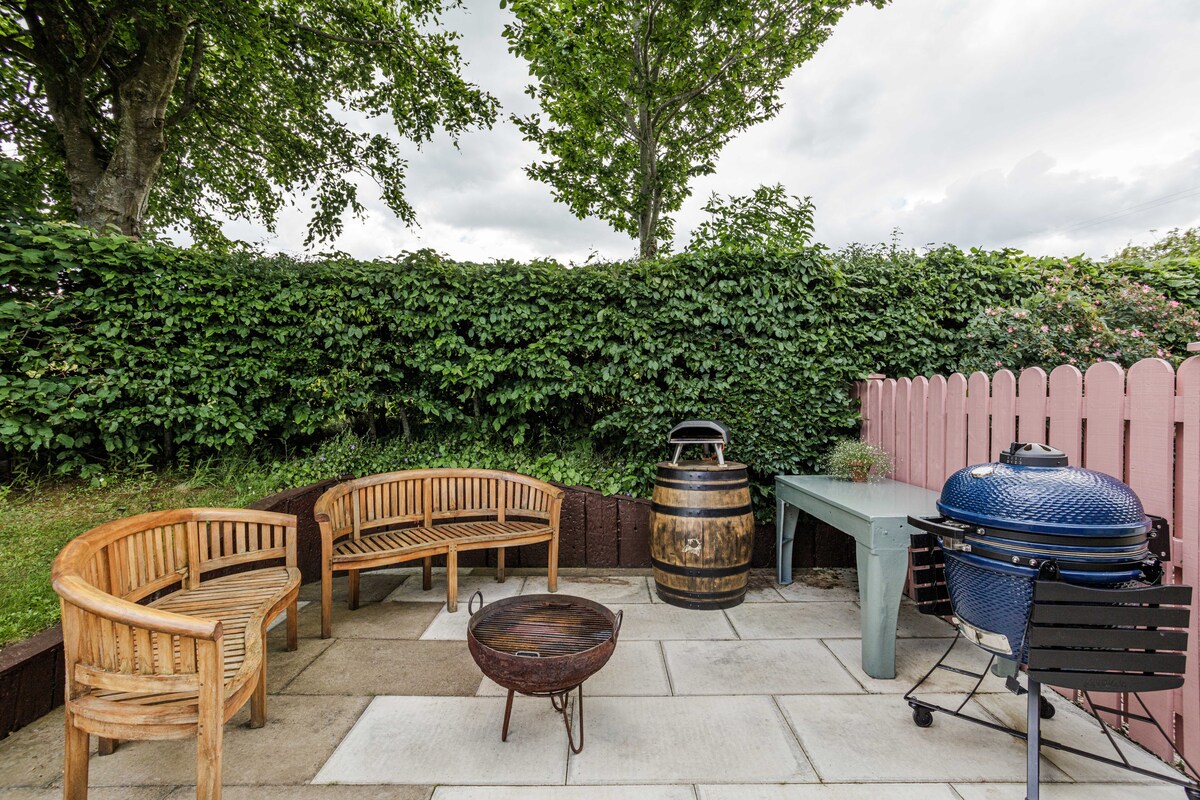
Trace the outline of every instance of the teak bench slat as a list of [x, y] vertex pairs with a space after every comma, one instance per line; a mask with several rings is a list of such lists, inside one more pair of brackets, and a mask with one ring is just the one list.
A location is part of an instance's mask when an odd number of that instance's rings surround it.
[[[222, 725], [250, 700], [252, 728], [265, 724], [266, 698], [264, 638], [267, 625], [286, 609], [288, 650], [297, 646], [297, 598], [301, 576], [296, 564], [296, 518], [291, 515], [236, 509], [183, 509], [139, 515], [100, 526], [69, 541], [53, 563], [52, 582], [61, 599], [66, 673], [66, 738], [63, 799], [87, 800], [88, 734], [99, 735], [101, 753], [112, 752], [116, 740], [197, 737], [197, 800], [220, 800]], [[214, 577], [208, 573], [238, 567], [248, 569]]]
[[332, 579], [334, 571], [349, 573], [349, 607], [358, 608], [359, 571], [423, 558], [423, 589], [431, 589], [431, 558], [436, 555], [446, 555], [448, 576], [447, 610], [457, 611], [457, 554], [464, 551], [493, 548], [497, 549], [497, 580], [504, 581], [504, 548], [548, 541], [548, 590], [556, 592], [559, 526], [563, 490], [525, 475], [491, 470], [431, 469], [385, 473], [352, 480], [332, 487], [319, 498], [313, 510], [322, 535], [322, 638], [330, 637], [332, 626]]

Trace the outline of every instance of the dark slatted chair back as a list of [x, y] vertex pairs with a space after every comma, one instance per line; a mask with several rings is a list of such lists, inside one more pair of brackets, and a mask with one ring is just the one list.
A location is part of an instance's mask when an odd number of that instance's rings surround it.
[[1111, 589], [1097, 589], [1055, 581], [1037, 581], [1027, 637], [1029, 679], [1058, 687], [1107, 692], [1142, 692], [1180, 688], [1184, 679], [1192, 587], [1180, 585]]

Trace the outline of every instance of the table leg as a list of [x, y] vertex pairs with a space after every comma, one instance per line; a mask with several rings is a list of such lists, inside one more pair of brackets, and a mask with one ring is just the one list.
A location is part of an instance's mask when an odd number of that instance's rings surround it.
[[794, 539], [800, 509], [787, 503], [781, 497], [777, 501], [777, 580], [782, 585], [787, 585], [793, 583], [792, 570]]
[[900, 599], [907, 574], [908, 550], [891, 550], [873, 551], [860, 542], [856, 546], [860, 601], [860, 615], [862, 642], [861, 649], [862, 667], [869, 676], [879, 679], [895, 679], [895, 647]]

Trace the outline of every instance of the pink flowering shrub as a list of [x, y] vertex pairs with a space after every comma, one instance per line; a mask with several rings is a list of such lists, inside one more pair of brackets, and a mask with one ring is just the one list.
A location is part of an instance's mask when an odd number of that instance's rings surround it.
[[1128, 366], [1142, 358], [1159, 357], [1176, 363], [1186, 356], [1186, 344], [1200, 339], [1200, 312], [1145, 285], [1123, 277], [1097, 287], [1091, 279], [1068, 268], [1060, 275], [1049, 277], [1042, 291], [1011, 307], [989, 307], [972, 319], [963, 334], [967, 341], [957, 369], [965, 373], [976, 370], [991, 372], [1003, 368], [1015, 370], [1038, 365], [1048, 370], [1065, 362], [1083, 369], [1098, 361], [1113, 361]]

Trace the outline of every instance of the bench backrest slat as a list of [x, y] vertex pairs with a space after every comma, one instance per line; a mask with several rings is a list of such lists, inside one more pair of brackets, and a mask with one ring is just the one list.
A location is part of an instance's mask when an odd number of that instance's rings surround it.
[[335, 540], [348, 535], [357, 537], [374, 529], [415, 525], [433, 526], [441, 522], [473, 518], [491, 518], [504, 522], [510, 517], [551, 522], [554, 515], [553, 499], [561, 495], [561, 490], [541, 481], [518, 474], [487, 470], [432, 469], [380, 474], [352, 480], [331, 488], [319, 499], [315, 509], [319, 519], [325, 518]]

